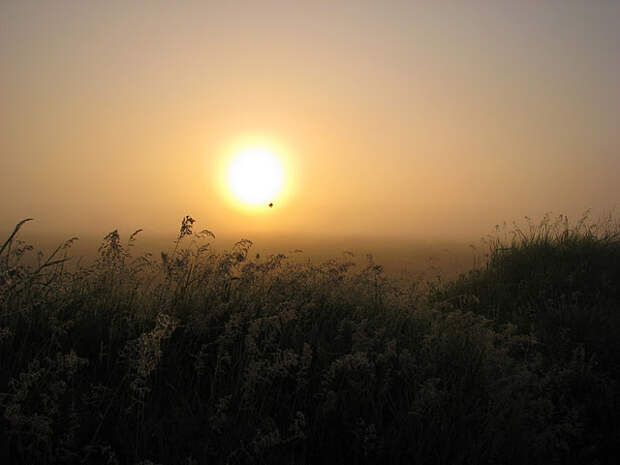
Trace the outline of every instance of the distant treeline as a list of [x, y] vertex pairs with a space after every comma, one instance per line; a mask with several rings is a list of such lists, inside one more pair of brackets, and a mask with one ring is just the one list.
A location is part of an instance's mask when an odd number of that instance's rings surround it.
[[612, 221], [593, 223], [586, 218], [572, 225], [562, 216], [522, 228], [499, 230], [487, 239], [488, 255], [476, 268], [452, 281], [425, 280], [393, 281], [373, 259], [350, 256], [317, 264], [288, 259], [285, 255], [260, 256], [245, 239], [224, 253], [210, 248], [211, 231], [196, 232], [194, 219], [185, 216], [172, 249], [157, 255], [133, 253], [139, 230], [123, 241], [116, 230], [105, 236], [94, 262], [76, 267], [67, 261], [72, 239], [45, 257], [19, 239], [20, 223], [0, 248], [0, 464], [98, 463], [103, 464], [385, 464], [614, 464], [620, 461], [620, 227]]

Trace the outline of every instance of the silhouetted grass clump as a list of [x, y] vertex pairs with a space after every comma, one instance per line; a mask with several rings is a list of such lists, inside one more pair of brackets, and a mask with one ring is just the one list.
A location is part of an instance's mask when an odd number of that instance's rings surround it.
[[610, 219], [592, 224], [586, 215], [574, 225], [569, 224], [568, 218], [562, 215], [553, 222], [548, 215], [537, 225], [528, 219], [528, 228], [524, 231], [516, 225], [510, 233], [496, 234], [486, 239], [490, 250], [485, 267], [475, 270], [439, 290], [436, 295], [438, 301], [457, 301], [458, 309], [474, 311], [498, 323], [514, 323], [521, 332], [534, 334], [547, 347], [550, 356], [569, 356], [576, 344], [584, 347], [609, 369], [620, 375], [620, 366], [616, 365], [620, 351], [620, 339], [616, 331], [620, 326], [620, 227]]
[[116, 230], [104, 237], [96, 262], [75, 268], [67, 258], [71, 240], [32, 266], [23, 259], [33, 248], [17, 239], [19, 225], [0, 250], [0, 459], [4, 463], [434, 463], [615, 463], [620, 456], [618, 343], [619, 265], [618, 228], [597, 229], [584, 221], [574, 229], [566, 223], [544, 223], [526, 233], [517, 230], [509, 243], [492, 239], [488, 264], [445, 286], [395, 286], [371, 259], [363, 263], [333, 260], [320, 264], [292, 262], [285, 255], [253, 256], [250, 241], [241, 239], [230, 251], [218, 253], [210, 247], [211, 231], [194, 232], [195, 220], [186, 216], [171, 250], [156, 256], [132, 254], [138, 230], [125, 243]]

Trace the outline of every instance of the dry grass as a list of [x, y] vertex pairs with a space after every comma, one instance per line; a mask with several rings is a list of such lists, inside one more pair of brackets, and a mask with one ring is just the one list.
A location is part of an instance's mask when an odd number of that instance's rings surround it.
[[72, 239], [32, 266], [22, 260], [33, 248], [17, 239], [21, 222], [0, 250], [0, 457], [4, 463], [500, 463], [615, 463], [619, 457], [618, 318], [620, 266], [617, 226], [548, 221], [504, 237], [502, 231], [490, 239], [488, 264], [455, 281], [438, 285], [394, 285], [376, 263], [332, 260], [319, 264], [292, 262], [283, 255], [260, 257], [251, 253], [252, 242], [242, 239], [229, 252], [217, 253], [210, 248], [211, 231], [194, 232], [195, 220], [185, 216], [172, 250], [156, 256], [131, 254], [139, 229], [124, 243], [116, 230], [104, 237], [96, 262], [70, 271], [66, 265]]

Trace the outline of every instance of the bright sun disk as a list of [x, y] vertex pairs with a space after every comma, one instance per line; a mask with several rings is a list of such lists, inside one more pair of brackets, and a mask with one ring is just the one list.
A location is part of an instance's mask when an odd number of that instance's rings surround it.
[[271, 202], [281, 189], [283, 181], [283, 171], [280, 162], [269, 150], [253, 148], [241, 151], [232, 159], [228, 173], [228, 180], [231, 191], [238, 200], [250, 205], [257, 205]]

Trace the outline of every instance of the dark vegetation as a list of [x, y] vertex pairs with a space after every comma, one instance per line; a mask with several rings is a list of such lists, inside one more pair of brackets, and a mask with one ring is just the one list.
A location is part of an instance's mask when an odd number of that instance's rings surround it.
[[439, 284], [417, 279], [395, 285], [371, 259], [363, 264], [332, 260], [319, 265], [289, 261], [284, 255], [253, 256], [250, 241], [243, 240], [227, 253], [214, 253], [208, 244], [210, 231], [193, 232], [194, 220], [186, 216], [172, 250], [155, 257], [131, 255], [137, 231], [124, 243], [115, 230], [104, 238], [96, 262], [78, 267], [66, 259], [72, 240], [31, 266], [23, 258], [34, 251], [14, 234], [0, 248], [0, 462], [15, 464], [56, 463], [159, 463], [163, 464], [232, 463], [380, 463], [455, 464], [618, 463], [620, 456], [620, 240], [618, 225], [583, 221], [571, 226], [564, 217], [507, 233], [499, 230], [489, 241], [486, 262], [455, 281]]

